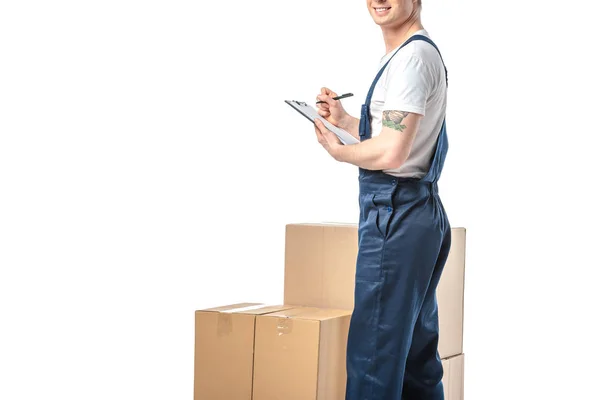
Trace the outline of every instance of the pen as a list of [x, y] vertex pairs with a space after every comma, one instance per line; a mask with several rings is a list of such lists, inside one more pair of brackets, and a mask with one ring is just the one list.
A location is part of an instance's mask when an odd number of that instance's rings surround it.
[[[333, 98], [333, 100], [338, 100], [344, 98], [353, 96], [353, 94], [351, 93], [347, 93]], [[326, 101], [317, 101], [316, 104], [323, 103]]]

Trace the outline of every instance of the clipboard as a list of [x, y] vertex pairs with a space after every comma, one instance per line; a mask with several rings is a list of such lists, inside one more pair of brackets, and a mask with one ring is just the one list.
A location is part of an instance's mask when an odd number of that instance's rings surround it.
[[336, 135], [344, 145], [360, 143], [358, 139], [357, 139], [348, 132], [340, 128], [335, 126], [326, 120], [318, 114], [316, 109], [305, 102], [294, 100], [283, 100], [290, 106], [313, 123], [316, 118], [320, 119], [328, 129]]

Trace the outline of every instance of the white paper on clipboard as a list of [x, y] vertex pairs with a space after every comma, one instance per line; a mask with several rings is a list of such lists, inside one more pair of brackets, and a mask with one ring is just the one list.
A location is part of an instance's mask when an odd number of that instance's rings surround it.
[[339, 138], [342, 143], [346, 145], [359, 143], [359, 140], [358, 140], [348, 132], [342, 129], [335, 126], [326, 120], [318, 114], [316, 109], [306, 103], [301, 101], [291, 100], [285, 100], [285, 102], [301, 114], [314, 123], [314, 119], [317, 118], [321, 120], [327, 128], [335, 134]]

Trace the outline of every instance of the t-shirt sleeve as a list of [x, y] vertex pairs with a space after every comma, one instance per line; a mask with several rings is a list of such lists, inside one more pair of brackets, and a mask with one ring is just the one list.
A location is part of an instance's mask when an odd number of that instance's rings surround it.
[[388, 76], [387, 88], [385, 98], [384, 110], [397, 110], [421, 114], [425, 115], [427, 100], [432, 90], [433, 84], [432, 74], [431, 76], [426, 65], [420, 58], [413, 56], [403, 59], [399, 59], [397, 63], [392, 64]]

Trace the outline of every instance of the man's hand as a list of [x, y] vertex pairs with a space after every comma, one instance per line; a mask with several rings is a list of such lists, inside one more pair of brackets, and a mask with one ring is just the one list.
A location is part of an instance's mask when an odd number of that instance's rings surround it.
[[322, 101], [326, 102], [317, 104], [317, 111], [320, 116], [330, 123], [337, 127], [344, 129], [357, 139], [359, 139], [359, 119], [351, 116], [346, 112], [341, 103], [340, 100], [332, 100], [339, 95], [326, 87], [321, 87], [321, 93], [316, 97], [317, 101]]
[[343, 128], [347, 121], [350, 117], [341, 104], [340, 100], [332, 100], [339, 95], [328, 88], [323, 87], [320, 94], [316, 96], [317, 101], [322, 101], [326, 102], [317, 104], [317, 110], [319, 115], [335, 126]]
[[342, 143], [336, 135], [324, 126], [323, 122], [316, 118], [315, 121], [315, 131], [318, 141], [324, 148], [334, 159], [338, 160], [340, 149], [343, 145]]

